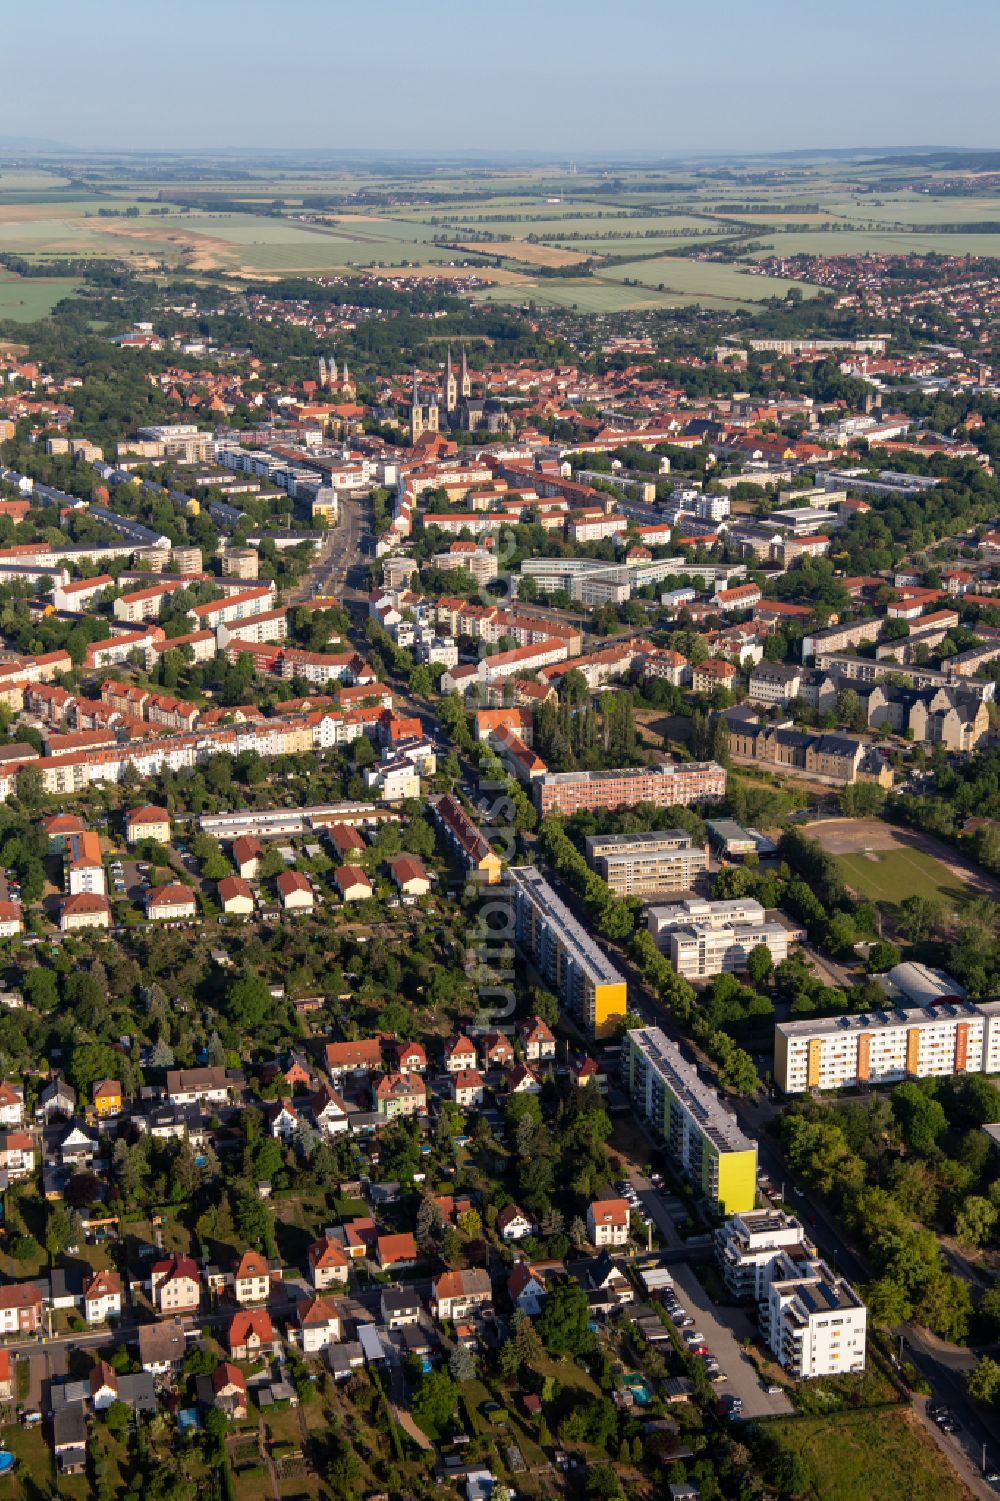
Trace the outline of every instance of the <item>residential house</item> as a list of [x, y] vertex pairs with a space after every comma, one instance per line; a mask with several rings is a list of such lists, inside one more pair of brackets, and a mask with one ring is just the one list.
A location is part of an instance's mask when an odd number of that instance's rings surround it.
[[386, 1074], [380, 1078], [375, 1090], [376, 1110], [379, 1116], [388, 1120], [403, 1116], [414, 1116], [426, 1110], [426, 1089], [421, 1076], [414, 1074]]
[[10, 1352], [7, 1348], [0, 1348], [0, 1403], [11, 1402], [14, 1396], [14, 1380]]
[[226, 1361], [221, 1363], [211, 1377], [212, 1406], [223, 1413], [229, 1421], [241, 1420], [247, 1416], [247, 1399], [245, 1378], [237, 1366], [230, 1362]]
[[345, 1287], [348, 1279], [349, 1259], [343, 1247], [327, 1233], [323, 1238], [312, 1243], [308, 1250], [308, 1263], [313, 1286], [318, 1291], [324, 1291], [331, 1287]]
[[431, 1310], [439, 1320], [450, 1320], [463, 1319], [480, 1312], [492, 1311], [492, 1288], [489, 1276], [485, 1270], [475, 1268], [466, 1270], [450, 1271], [439, 1274], [432, 1282]]
[[331, 1076], [335, 1078], [344, 1073], [365, 1073], [380, 1069], [382, 1064], [381, 1045], [377, 1037], [346, 1042], [327, 1044], [325, 1050], [326, 1066]]
[[473, 1068], [458, 1071], [451, 1074], [450, 1079], [453, 1098], [456, 1104], [463, 1108], [471, 1108], [481, 1105], [485, 1096], [485, 1081], [477, 1069]]
[[542, 1086], [538, 1078], [530, 1068], [523, 1064], [517, 1064], [504, 1075], [504, 1088], [508, 1094], [540, 1094]]
[[340, 1340], [342, 1327], [341, 1316], [335, 1304], [330, 1300], [318, 1297], [298, 1304], [297, 1315], [300, 1329], [303, 1354], [309, 1355], [321, 1353]]
[[161, 886], [150, 888], [145, 894], [145, 914], [149, 921], [175, 921], [193, 919], [197, 913], [197, 904], [193, 889], [179, 882], [172, 882]]
[[70, 932], [88, 928], [99, 928], [108, 929], [110, 925], [110, 905], [106, 896], [97, 893], [81, 892], [64, 899], [60, 906], [59, 920], [61, 932]]
[[24, 1120], [24, 1111], [23, 1086], [5, 1080], [0, 1082], [0, 1127], [16, 1127], [22, 1125]]
[[104, 1079], [92, 1085], [92, 1106], [98, 1118], [103, 1119], [111, 1118], [120, 1114], [122, 1109], [122, 1087], [119, 1081], [108, 1079]]
[[73, 1088], [60, 1079], [56, 1077], [43, 1087], [40, 1096], [37, 1114], [47, 1123], [54, 1120], [71, 1118], [76, 1111], [76, 1094]]
[[244, 1080], [238, 1072], [227, 1070], [222, 1064], [186, 1069], [168, 1070], [166, 1078], [167, 1098], [168, 1102], [175, 1105], [184, 1105], [194, 1103], [213, 1105], [228, 1103], [231, 1095], [242, 1089]]
[[544, 1278], [524, 1260], [517, 1259], [507, 1279], [507, 1288], [511, 1301], [515, 1308], [533, 1318], [541, 1312], [547, 1290]]
[[358, 865], [346, 864], [337, 868], [334, 874], [334, 880], [343, 902], [369, 899], [373, 895], [374, 887], [364, 871]]
[[290, 1100], [282, 1099], [268, 1106], [268, 1118], [270, 1132], [273, 1138], [286, 1142], [292, 1139], [300, 1123], [299, 1113]]
[[161, 1316], [182, 1314], [196, 1312], [200, 1305], [201, 1297], [201, 1279], [197, 1264], [192, 1257], [173, 1255], [154, 1264], [151, 1271], [150, 1282], [151, 1301], [156, 1312]]
[[99, 1359], [92, 1368], [89, 1376], [90, 1400], [95, 1412], [103, 1412], [118, 1399], [118, 1381], [116, 1372], [105, 1360]]
[[496, 1229], [504, 1243], [509, 1243], [522, 1239], [535, 1233], [536, 1227], [534, 1221], [515, 1204], [511, 1203], [502, 1208], [497, 1216]]
[[87, 1459], [87, 1428], [86, 1417], [82, 1404], [74, 1403], [55, 1412], [53, 1418], [53, 1451], [58, 1476], [77, 1474], [85, 1470]]
[[274, 1340], [274, 1332], [270, 1316], [265, 1309], [246, 1309], [235, 1314], [229, 1324], [227, 1334], [227, 1344], [233, 1360], [252, 1361], [270, 1349]]
[[110, 1270], [103, 1270], [94, 1274], [84, 1285], [83, 1300], [85, 1318], [88, 1325], [102, 1324], [120, 1318], [122, 1309], [122, 1291], [121, 1278], [117, 1272]]
[[233, 1287], [235, 1300], [241, 1307], [266, 1302], [270, 1292], [270, 1272], [268, 1262], [259, 1252], [250, 1249], [242, 1255], [233, 1272]]
[[475, 1069], [477, 1061], [476, 1051], [470, 1040], [464, 1034], [447, 1040], [444, 1057], [446, 1072], [453, 1073], [468, 1070]]
[[14, 1334], [23, 1335], [34, 1335], [42, 1325], [43, 1300], [40, 1286], [33, 1283], [11, 1283], [0, 1287], [0, 1335]]
[[419, 1294], [411, 1287], [384, 1287], [381, 1292], [380, 1307], [383, 1322], [389, 1330], [413, 1326], [419, 1322], [422, 1304]]
[[628, 1243], [630, 1224], [630, 1214], [628, 1202], [623, 1199], [594, 1200], [587, 1208], [587, 1225], [588, 1235], [592, 1243], [599, 1248], [610, 1246], [624, 1246]]
[[0, 1169], [5, 1171], [10, 1181], [19, 1181], [31, 1176], [35, 1167], [35, 1145], [33, 1137], [25, 1131], [0, 1132]]
[[260, 863], [264, 853], [263, 847], [256, 838], [248, 836], [238, 836], [231, 845], [231, 854], [238, 876], [244, 880], [255, 880], [259, 873]]
[[516, 1031], [523, 1047], [526, 1060], [531, 1064], [555, 1059], [556, 1049], [555, 1037], [548, 1025], [537, 1016], [519, 1020], [516, 1024]]
[[169, 845], [171, 836], [170, 817], [167, 809], [150, 804], [128, 811], [125, 818], [125, 830], [127, 843], [132, 846], [145, 840], [150, 840], [162, 845]]
[[312, 912], [315, 900], [312, 887], [305, 875], [298, 871], [286, 870], [280, 873], [276, 880], [276, 887], [285, 911]]
[[382, 1271], [389, 1271], [397, 1267], [413, 1265], [420, 1257], [413, 1233], [405, 1232], [378, 1237], [377, 1241], [376, 1258]]
[[309, 1107], [316, 1129], [328, 1135], [336, 1135], [348, 1130], [349, 1126], [347, 1109], [344, 1101], [325, 1081], [309, 1100]]
[[422, 1044], [414, 1042], [396, 1044], [394, 1050], [395, 1062], [397, 1071], [402, 1074], [417, 1073], [422, 1074], [426, 1072], [427, 1064], [426, 1052]]
[[417, 897], [426, 895], [430, 889], [431, 882], [422, 862], [415, 856], [408, 854], [402, 854], [389, 861], [389, 869], [393, 880], [401, 892], [407, 895]]
[[509, 1067], [515, 1063], [515, 1052], [508, 1036], [501, 1032], [491, 1031], [479, 1038], [481, 1062], [484, 1070]]
[[236, 916], [249, 916], [253, 914], [255, 906], [253, 891], [247, 880], [240, 876], [235, 875], [222, 878], [217, 884], [217, 892], [218, 902], [224, 914]]
[[22, 933], [24, 928], [22, 907], [19, 901], [0, 901], [0, 938], [15, 937]]
[[183, 1362], [186, 1349], [186, 1340], [184, 1328], [179, 1318], [176, 1317], [162, 1324], [142, 1324], [137, 1330], [139, 1357], [143, 1371], [153, 1375], [168, 1375], [179, 1370]]

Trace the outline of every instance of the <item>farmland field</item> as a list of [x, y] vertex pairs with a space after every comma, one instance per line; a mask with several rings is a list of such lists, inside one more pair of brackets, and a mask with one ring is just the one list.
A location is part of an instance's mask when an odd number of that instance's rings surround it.
[[692, 296], [704, 295], [748, 301], [761, 301], [774, 296], [783, 297], [793, 285], [799, 288], [805, 297], [815, 295], [816, 289], [809, 284], [753, 275], [738, 267], [715, 262], [668, 258], [628, 262], [601, 270], [601, 276], [611, 280], [638, 280], [646, 286], [656, 287], [661, 283], [669, 290]]
[[77, 289], [78, 283], [70, 279], [24, 278], [4, 278], [0, 275], [0, 318], [22, 322], [30, 322], [46, 316], [57, 302], [70, 295]]

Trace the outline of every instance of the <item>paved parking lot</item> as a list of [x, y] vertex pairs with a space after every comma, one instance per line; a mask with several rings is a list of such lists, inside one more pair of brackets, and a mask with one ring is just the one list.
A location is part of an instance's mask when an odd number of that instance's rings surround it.
[[[792, 1412], [792, 1405], [786, 1394], [768, 1395], [761, 1385], [753, 1365], [743, 1353], [740, 1341], [757, 1333], [753, 1309], [718, 1308], [712, 1303], [691, 1267], [680, 1263], [671, 1263], [670, 1270], [678, 1299], [695, 1319], [695, 1328], [705, 1336], [705, 1342], [728, 1379], [716, 1385], [720, 1394], [742, 1397], [744, 1418], [785, 1415]], [[685, 1244], [671, 1219], [682, 1207], [680, 1201], [660, 1192], [641, 1174], [629, 1175], [641, 1205], [659, 1230], [663, 1244], [669, 1248], [680, 1248]]]
[[742, 1350], [740, 1342], [757, 1332], [751, 1312], [733, 1308], [719, 1309], [713, 1304], [690, 1266], [678, 1264], [670, 1267], [678, 1299], [695, 1320], [695, 1328], [705, 1336], [705, 1342], [728, 1379], [717, 1387], [721, 1395], [742, 1397], [744, 1418], [788, 1415], [794, 1410], [787, 1394], [768, 1395], [761, 1385], [754, 1366]]

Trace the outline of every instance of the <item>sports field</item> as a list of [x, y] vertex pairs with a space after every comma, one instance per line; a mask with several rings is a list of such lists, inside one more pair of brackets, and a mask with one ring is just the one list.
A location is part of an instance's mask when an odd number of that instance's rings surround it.
[[958, 910], [972, 894], [941, 862], [919, 850], [898, 845], [895, 849], [834, 856], [848, 886], [861, 895], [884, 905], [895, 905], [911, 895], [920, 895], [939, 901], [948, 910]]

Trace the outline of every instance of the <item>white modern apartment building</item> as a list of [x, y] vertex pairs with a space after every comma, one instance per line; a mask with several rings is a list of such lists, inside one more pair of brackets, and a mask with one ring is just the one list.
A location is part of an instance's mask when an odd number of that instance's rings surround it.
[[665, 952], [677, 973], [688, 979], [706, 978], [722, 973], [739, 973], [746, 970], [750, 952], [761, 943], [768, 948], [776, 965], [786, 957], [791, 943], [803, 937], [800, 930], [787, 927], [768, 914], [760, 903], [750, 897], [727, 901], [690, 899], [676, 905], [650, 908], [647, 914], [648, 928], [658, 947]]
[[895, 1008], [819, 1020], [781, 1023], [775, 1027], [774, 1079], [787, 1095], [814, 1089], [827, 1090], [965, 1073], [1000, 1073], [1000, 1001], [977, 1003], [953, 1000], [910, 1009]]
[[865, 1368], [867, 1320], [867, 1309], [852, 1285], [834, 1274], [822, 1260], [815, 1259], [802, 1266], [789, 1257], [782, 1258], [768, 1287], [766, 1303], [761, 1303], [760, 1316], [761, 1330], [771, 1350], [784, 1369], [797, 1379], [803, 1379], [860, 1372]]
[[798, 1220], [776, 1209], [764, 1208], [733, 1215], [715, 1232], [715, 1250], [724, 1283], [734, 1297], [760, 1303], [766, 1296], [775, 1270], [784, 1257], [806, 1257], [816, 1254], [806, 1238], [804, 1227]]
[[652, 832], [616, 835], [594, 835], [587, 838], [585, 850], [588, 863], [605, 880], [613, 894], [620, 897], [653, 895], [691, 890], [698, 876], [709, 869], [708, 845], [696, 844], [686, 830], [676, 828]]

